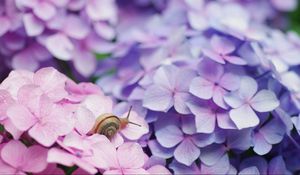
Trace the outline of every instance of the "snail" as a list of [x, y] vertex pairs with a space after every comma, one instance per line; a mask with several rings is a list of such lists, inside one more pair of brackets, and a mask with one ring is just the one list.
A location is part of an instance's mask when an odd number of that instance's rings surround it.
[[130, 111], [131, 113], [132, 106], [130, 106], [130, 108], [126, 118], [120, 118], [114, 114], [108, 113], [100, 115], [96, 120], [95, 124], [92, 130], [90, 131], [93, 133], [97, 133], [103, 135], [104, 135], [109, 139], [110, 139], [119, 131], [127, 126], [127, 124], [132, 124], [141, 127], [141, 125], [134, 123], [129, 121]]

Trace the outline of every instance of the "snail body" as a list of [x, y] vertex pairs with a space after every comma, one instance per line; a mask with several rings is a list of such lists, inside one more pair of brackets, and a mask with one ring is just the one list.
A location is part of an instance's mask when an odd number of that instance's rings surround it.
[[134, 123], [133, 123], [129, 121], [129, 117], [131, 109], [131, 107], [126, 118], [120, 118], [114, 114], [108, 113], [100, 115], [96, 120], [95, 124], [92, 130], [90, 131], [93, 133], [97, 133], [103, 135], [104, 135], [109, 139], [110, 139], [118, 132], [122, 129], [124, 129], [127, 125], [129, 123], [139, 126], [141, 125]]

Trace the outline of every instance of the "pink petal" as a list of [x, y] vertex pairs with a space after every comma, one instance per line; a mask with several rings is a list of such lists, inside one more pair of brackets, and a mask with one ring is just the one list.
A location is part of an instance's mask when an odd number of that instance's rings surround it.
[[177, 161], [186, 165], [189, 166], [199, 157], [200, 153], [200, 149], [194, 145], [194, 143], [189, 139], [184, 139], [177, 147], [175, 150], [174, 155], [174, 156]]
[[44, 30], [45, 28], [43, 22], [38, 19], [32, 14], [25, 14], [23, 17], [24, 26], [27, 34], [29, 36], [37, 36], [41, 34]]
[[40, 115], [40, 104], [41, 96], [43, 93], [41, 89], [37, 86], [33, 84], [29, 84], [21, 87], [18, 92], [18, 101], [19, 103], [24, 105], [31, 113], [36, 115]]
[[67, 96], [67, 93], [65, 89], [65, 85], [67, 78], [62, 74], [55, 69], [50, 67], [46, 67], [48, 68], [43, 68], [37, 71], [34, 76], [33, 79], [35, 84], [39, 85], [44, 92], [49, 98], [55, 101], [58, 101]]
[[276, 96], [272, 91], [266, 90], [261, 90], [252, 98], [251, 103], [251, 107], [257, 111], [260, 112], [266, 112], [271, 111], [278, 107], [279, 106], [279, 102]]
[[41, 19], [45, 21], [49, 20], [50, 19], [55, 16], [56, 12], [56, 8], [51, 4], [46, 1], [39, 1], [37, 5], [35, 7], [33, 11], [34, 11], [35, 15], [36, 15]]
[[122, 134], [116, 133], [115, 135], [111, 140], [111, 141], [114, 145], [116, 148], [123, 144], [124, 142], [124, 140], [122, 136], [120, 135]]
[[156, 111], [167, 111], [172, 107], [174, 102], [173, 103], [172, 92], [168, 91], [170, 90], [154, 85], [147, 88], [144, 95], [143, 106], [149, 109]]
[[47, 128], [52, 129], [52, 133], [53, 132], [59, 136], [65, 135], [69, 133], [73, 130], [75, 123], [72, 111], [70, 111], [66, 110], [63, 106], [60, 106], [58, 105], [53, 107], [53, 111], [50, 112], [52, 113], [43, 117], [43, 121], [47, 124], [44, 124], [44, 127], [49, 127]]
[[11, 27], [11, 23], [7, 17], [1, 16], [0, 17], [0, 25], [1, 23], [0, 30], [0, 36], [4, 35], [10, 28]]
[[4, 162], [10, 165], [15, 168], [18, 168], [22, 166], [24, 162], [24, 155], [26, 154], [27, 150], [26, 146], [20, 142], [18, 141], [13, 140], [5, 144], [1, 150], [1, 157]]
[[16, 99], [19, 88], [26, 84], [28, 84], [32, 83], [33, 75], [35, 75], [31, 72], [29, 71], [19, 70], [17, 71], [12, 71], [9, 75], [0, 85], [1, 89], [4, 89], [8, 91], [14, 99]]
[[191, 93], [196, 96], [202, 99], [208, 99], [212, 98], [214, 85], [212, 82], [208, 81], [205, 79], [201, 77], [197, 77], [193, 79], [190, 85], [190, 93]]
[[211, 39], [210, 41], [211, 45], [215, 52], [216, 51], [218, 53], [225, 55], [230, 53], [234, 51], [235, 49], [235, 47], [232, 42], [224, 37], [219, 37], [221, 36], [214, 35]]
[[13, 104], [14, 102], [13, 98], [11, 96], [8, 91], [4, 90], [1, 90], [0, 88], [0, 120], [4, 120], [2, 119], [6, 118], [7, 114], [7, 110], [9, 106]]
[[77, 40], [83, 39], [87, 36], [90, 30], [89, 25], [89, 24], [78, 16], [73, 15], [69, 15], [65, 20], [65, 22], [63, 30], [67, 35], [75, 39], [79, 39]]
[[49, 174], [55, 175], [64, 174], [64, 171], [62, 169], [58, 168], [56, 164], [51, 163], [49, 164], [48, 165], [46, 169], [39, 173], [36, 174], [41, 175], [45, 175], [45, 174], [49, 175], [47, 174], [51, 175]]
[[56, 148], [51, 148], [48, 153], [47, 162], [52, 163], [56, 163], [61, 164], [67, 166], [72, 166], [76, 164], [78, 166], [86, 171], [91, 174], [95, 174], [98, 172], [96, 168], [95, 168], [91, 165], [87, 163], [82, 160], [81, 160], [75, 156], [72, 155], [60, 149]]
[[46, 40], [46, 46], [49, 51], [56, 57], [59, 59], [66, 61], [71, 60], [72, 56], [72, 53], [74, 49], [74, 46], [70, 39], [65, 35], [60, 33], [58, 33], [48, 37]]
[[23, 131], [18, 130], [15, 126], [8, 117], [7, 120], [6, 118], [3, 122], [2, 120], [2, 124], [4, 125], [6, 131], [7, 131], [12, 135], [14, 139], [19, 139], [23, 133]]
[[24, 106], [19, 104], [14, 104], [16, 105], [13, 105], [8, 109], [7, 114], [8, 116], [12, 122], [16, 127], [18, 129], [22, 131], [26, 131], [27, 130], [34, 125], [37, 121], [36, 117], [32, 115], [30, 111]]
[[95, 117], [91, 111], [83, 107], [79, 107], [75, 114], [76, 119], [75, 127], [78, 132], [82, 134], [86, 134], [87, 133], [93, 128], [95, 121]]
[[36, 173], [41, 172], [46, 169], [47, 165], [47, 150], [44, 148], [38, 145], [34, 145], [34, 146], [29, 147], [27, 151], [24, 155], [24, 162], [22, 166], [22, 170], [27, 172]]
[[0, 160], [0, 174], [16, 174], [17, 170], [4, 162], [1, 158]]
[[[140, 117], [135, 111], [131, 111], [129, 118], [129, 121], [138, 124], [142, 126], [139, 126], [132, 124], [129, 123], [125, 128], [121, 130], [121, 132], [127, 139], [132, 140], [136, 140], [143, 136], [143, 135], [148, 133], [149, 131], [149, 127], [147, 123], [144, 119], [145, 118]], [[127, 115], [127, 113], [123, 115], [122, 118], [125, 118]]]
[[80, 135], [75, 131], [74, 131], [70, 133], [63, 138], [63, 140], [62, 144], [60, 144], [62, 147], [71, 152], [72, 152], [72, 148], [78, 149], [79, 150], [83, 150], [87, 149], [85, 143], [84, 137]]
[[85, 100], [81, 103], [84, 107], [91, 111], [94, 115], [94, 117], [98, 117], [99, 116], [106, 113], [112, 113], [113, 103], [111, 99], [111, 98], [102, 95], [98, 95], [94, 94], [96, 95], [91, 95], [87, 96]]
[[146, 175], [150, 175], [148, 171], [147, 171], [142, 168], [137, 168], [139, 169], [125, 169], [123, 170], [123, 174], [133, 174]]
[[230, 116], [230, 117], [237, 127], [238, 129], [242, 129], [257, 126], [259, 123], [259, 119], [255, 112], [253, 111], [249, 105], [246, 104], [238, 108], [234, 109], [231, 110], [229, 114]]
[[143, 167], [144, 163], [145, 163], [143, 157], [144, 157], [144, 153], [140, 145], [136, 143], [132, 143], [128, 142], [120, 146], [117, 151], [117, 154], [120, 166], [123, 168], [135, 169]]
[[103, 175], [110, 175], [123, 174], [122, 170], [120, 169], [116, 169], [118, 170], [108, 170], [104, 171]]
[[[92, 150], [94, 155], [91, 157], [86, 157], [85, 160], [86, 160], [95, 166], [101, 169], [112, 169], [119, 168], [119, 164], [120, 160], [118, 162], [118, 158], [117, 156], [118, 154], [115, 147], [114, 146], [105, 136], [101, 136], [101, 141], [99, 141], [93, 144], [92, 146]], [[121, 147], [120, 145], [119, 149]], [[125, 159], [127, 158], [126, 156]]]
[[47, 127], [45, 127], [39, 124], [37, 124], [31, 128], [28, 133], [29, 133], [29, 135], [39, 143], [44, 146], [48, 147], [54, 144], [58, 137], [58, 135], [57, 134], [53, 132], [53, 128]]

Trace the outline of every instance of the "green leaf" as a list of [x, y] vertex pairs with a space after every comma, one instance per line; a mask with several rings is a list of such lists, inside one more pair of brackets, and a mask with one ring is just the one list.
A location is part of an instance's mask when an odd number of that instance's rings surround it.
[[110, 53], [96, 53], [95, 55], [97, 60], [103, 60], [111, 57], [113, 55]]

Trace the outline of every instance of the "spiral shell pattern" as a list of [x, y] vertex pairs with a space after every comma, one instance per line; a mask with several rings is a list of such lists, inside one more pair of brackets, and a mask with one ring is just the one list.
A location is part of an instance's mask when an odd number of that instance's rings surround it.
[[121, 122], [119, 118], [118, 117], [111, 114], [105, 114], [103, 115], [102, 115], [97, 119], [96, 124], [94, 130], [95, 133], [98, 133], [106, 136], [106, 137], [110, 139], [119, 131], [120, 127], [120, 122]]

